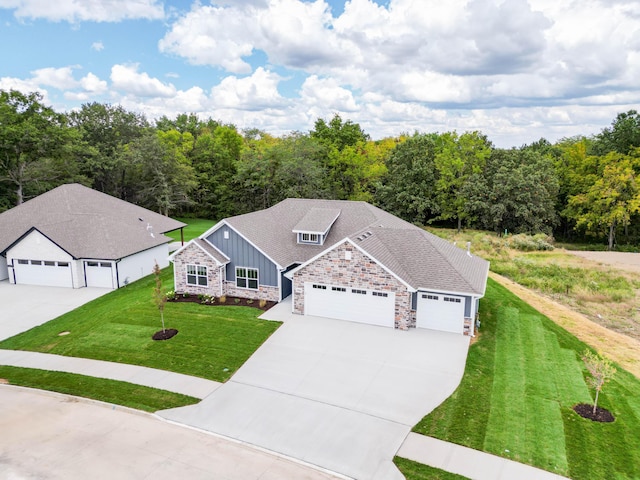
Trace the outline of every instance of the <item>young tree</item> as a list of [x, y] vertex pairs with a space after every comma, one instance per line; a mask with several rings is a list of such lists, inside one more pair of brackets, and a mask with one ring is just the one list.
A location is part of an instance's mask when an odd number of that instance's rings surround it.
[[610, 360], [604, 356], [594, 353], [587, 349], [583, 354], [582, 359], [591, 376], [588, 381], [590, 386], [595, 389], [596, 393], [593, 409], [593, 413], [595, 416], [599, 395], [599, 394], [605, 384], [613, 377], [616, 372], [616, 368], [612, 364], [611, 360]]
[[156, 260], [154, 265], [153, 272], [155, 279], [155, 286], [153, 292], [153, 298], [156, 305], [160, 313], [163, 333], [165, 332], [164, 309], [167, 299], [162, 287], [161, 270]]

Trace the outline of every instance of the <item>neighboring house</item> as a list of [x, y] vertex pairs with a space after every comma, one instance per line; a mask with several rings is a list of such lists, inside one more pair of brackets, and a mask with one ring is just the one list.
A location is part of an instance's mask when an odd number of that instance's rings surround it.
[[224, 295], [280, 301], [292, 295], [292, 311], [298, 314], [320, 316], [404, 329], [421, 327], [473, 335], [479, 300], [485, 292], [489, 263], [442, 239], [365, 202], [299, 199], [287, 199], [267, 209], [222, 220], [198, 238], [193, 240], [171, 255], [176, 292], [219, 296]]
[[85, 287], [119, 288], [151, 273], [156, 261], [161, 268], [168, 266], [168, 243], [172, 240], [162, 233], [183, 228], [185, 224], [127, 202], [78, 184], [66, 184], [54, 189], [0, 214], [0, 280], [9, 279], [10, 283], [80, 288]]

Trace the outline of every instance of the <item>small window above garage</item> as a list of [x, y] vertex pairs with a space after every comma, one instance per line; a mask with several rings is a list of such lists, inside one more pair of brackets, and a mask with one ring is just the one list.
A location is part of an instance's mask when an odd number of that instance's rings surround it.
[[297, 235], [297, 243], [302, 244], [319, 245], [323, 245], [325, 240], [328, 235], [331, 228], [339, 216], [341, 209], [311, 208], [304, 216], [294, 227], [292, 231]]

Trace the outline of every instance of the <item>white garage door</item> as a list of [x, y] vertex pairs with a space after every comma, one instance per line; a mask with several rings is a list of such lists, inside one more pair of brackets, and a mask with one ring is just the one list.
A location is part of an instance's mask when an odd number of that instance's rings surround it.
[[391, 292], [357, 289], [346, 287], [312, 283], [306, 282], [305, 287], [305, 314], [383, 326], [394, 327], [395, 309], [395, 293]]
[[88, 287], [113, 288], [112, 262], [87, 261], [85, 264], [86, 286]]
[[449, 295], [435, 294], [429, 294], [418, 292], [416, 319], [417, 327], [457, 333], [463, 333], [464, 323], [464, 298]]
[[13, 261], [15, 278], [15, 283], [20, 284], [50, 286], [73, 287], [72, 280], [70, 262], [18, 259]]

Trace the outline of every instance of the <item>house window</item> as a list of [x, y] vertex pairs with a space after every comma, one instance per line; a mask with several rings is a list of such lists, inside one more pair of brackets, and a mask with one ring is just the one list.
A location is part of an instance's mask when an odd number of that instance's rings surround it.
[[319, 289], [326, 290], [326, 285], [313, 284], [312, 287], [315, 289]]
[[446, 302], [457, 303], [461, 303], [461, 299], [460, 298], [450, 297], [443, 297], [444, 301]]
[[69, 263], [67, 262], [58, 262], [58, 266], [61, 267], [68, 267], [69, 265]]
[[44, 261], [44, 265], [47, 266], [55, 266], [55, 261]]
[[318, 234], [305, 233], [301, 233], [301, 242], [310, 243], [318, 243]]
[[380, 292], [374, 291], [372, 293], [373, 296], [384, 297], [388, 297], [388, 293], [384, 292]]
[[207, 267], [199, 265], [187, 265], [187, 285], [200, 286], [208, 286], [207, 271]]
[[99, 262], [87, 262], [87, 266], [92, 267], [99, 267]]
[[225, 239], [229, 239], [229, 232], [228, 230], [224, 230], [223, 234], [223, 238]]
[[38, 260], [31, 260], [31, 264], [34, 265], [42, 265], [42, 261]]
[[258, 288], [258, 269], [249, 268], [241, 267], [236, 267], [236, 283], [237, 287], [241, 288], [245, 288], [257, 290]]
[[351, 289], [351, 293], [357, 294], [366, 295], [366, 290], [356, 289]]
[[18, 264], [20, 264], [24, 265], [29, 264], [29, 261], [24, 259], [19, 259], [18, 262]]
[[345, 292], [346, 292], [346, 288], [344, 287], [338, 287], [335, 286], [331, 287], [332, 291]]
[[435, 300], [439, 300], [439, 297], [436, 295], [423, 294], [422, 297], [424, 299]]

